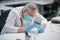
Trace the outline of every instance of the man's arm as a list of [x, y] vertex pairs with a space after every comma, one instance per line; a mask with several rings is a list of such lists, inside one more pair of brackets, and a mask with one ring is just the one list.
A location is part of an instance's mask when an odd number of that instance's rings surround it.
[[[21, 27], [15, 27], [14, 24], [15, 26], [15, 21], [17, 17], [17, 13], [16, 15], [17, 11], [12, 9], [12, 10], [9, 14], [6, 21], [5, 25], [2, 30], [1, 33], [1, 34], [6, 33], [11, 33], [22, 32], [24, 31], [24, 28], [23, 27], [19, 28]], [[20, 30], [21, 30], [21, 31], [20, 32]]]
[[41, 15], [38, 13], [37, 14], [35, 20], [36, 21], [45, 27], [47, 26], [47, 22], [46, 18], [45, 18]]

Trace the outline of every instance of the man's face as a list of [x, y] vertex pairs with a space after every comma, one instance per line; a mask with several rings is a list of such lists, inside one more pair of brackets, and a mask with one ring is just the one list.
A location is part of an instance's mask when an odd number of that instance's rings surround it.
[[30, 10], [30, 13], [28, 10], [28, 15], [32, 17], [34, 17], [36, 14], [36, 10]]
[[23, 13], [24, 16], [29, 16], [33, 18], [36, 14], [36, 10], [29, 10], [31, 11], [25, 10]]

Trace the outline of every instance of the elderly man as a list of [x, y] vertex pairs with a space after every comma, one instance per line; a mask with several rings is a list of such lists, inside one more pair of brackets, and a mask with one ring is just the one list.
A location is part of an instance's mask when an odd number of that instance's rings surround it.
[[46, 26], [47, 22], [46, 24], [47, 21], [43, 16], [38, 13], [38, 9], [36, 5], [33, 3], [28, 3], [23, 7], [19, 7], [13, 8], [10, 12], [8, 16], [4, 27], [3, 28], [1, 32], [1, 34], [8, 33], [20, 33], [25, 31], [25, 27], [32, 23], [36, 21], [37, 22], [44, 26]]

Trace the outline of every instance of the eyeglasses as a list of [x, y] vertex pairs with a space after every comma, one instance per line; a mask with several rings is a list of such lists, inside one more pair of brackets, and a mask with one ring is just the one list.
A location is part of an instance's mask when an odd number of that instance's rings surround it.
[[[28, 15], [33, 17], [33, 15], [36, 13], [33, 13], [33, 9], [32, 12], [31, 12], [27, 10], [28, 11]], [[34, 12], [37, 12], [34, 10]], [[33, 14], [32, 14], [33, 13]]]

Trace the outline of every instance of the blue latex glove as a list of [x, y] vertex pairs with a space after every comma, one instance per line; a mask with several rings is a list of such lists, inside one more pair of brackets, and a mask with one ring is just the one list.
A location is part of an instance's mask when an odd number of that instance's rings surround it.
[[26, 33], [27, 31], [28, 33], [31, 29], [36, 27], [37, 29], [38, 27], [38, 33], [43, 33], [44, 31], [44, 27], [41, 25], [35, 24], [37, 23], [33, 23], [29, 25], [25, 28]]
[[38, 27], [38, 24], [34, 23], [33, 23], [29, 25], [25, 28], [26, 33], [27, 32], [28, 32], [33, 28]]
[[43, 33], [44, 31], [44, 27], [41, 25], [39, 25], [38, 29], [38, 33]]

